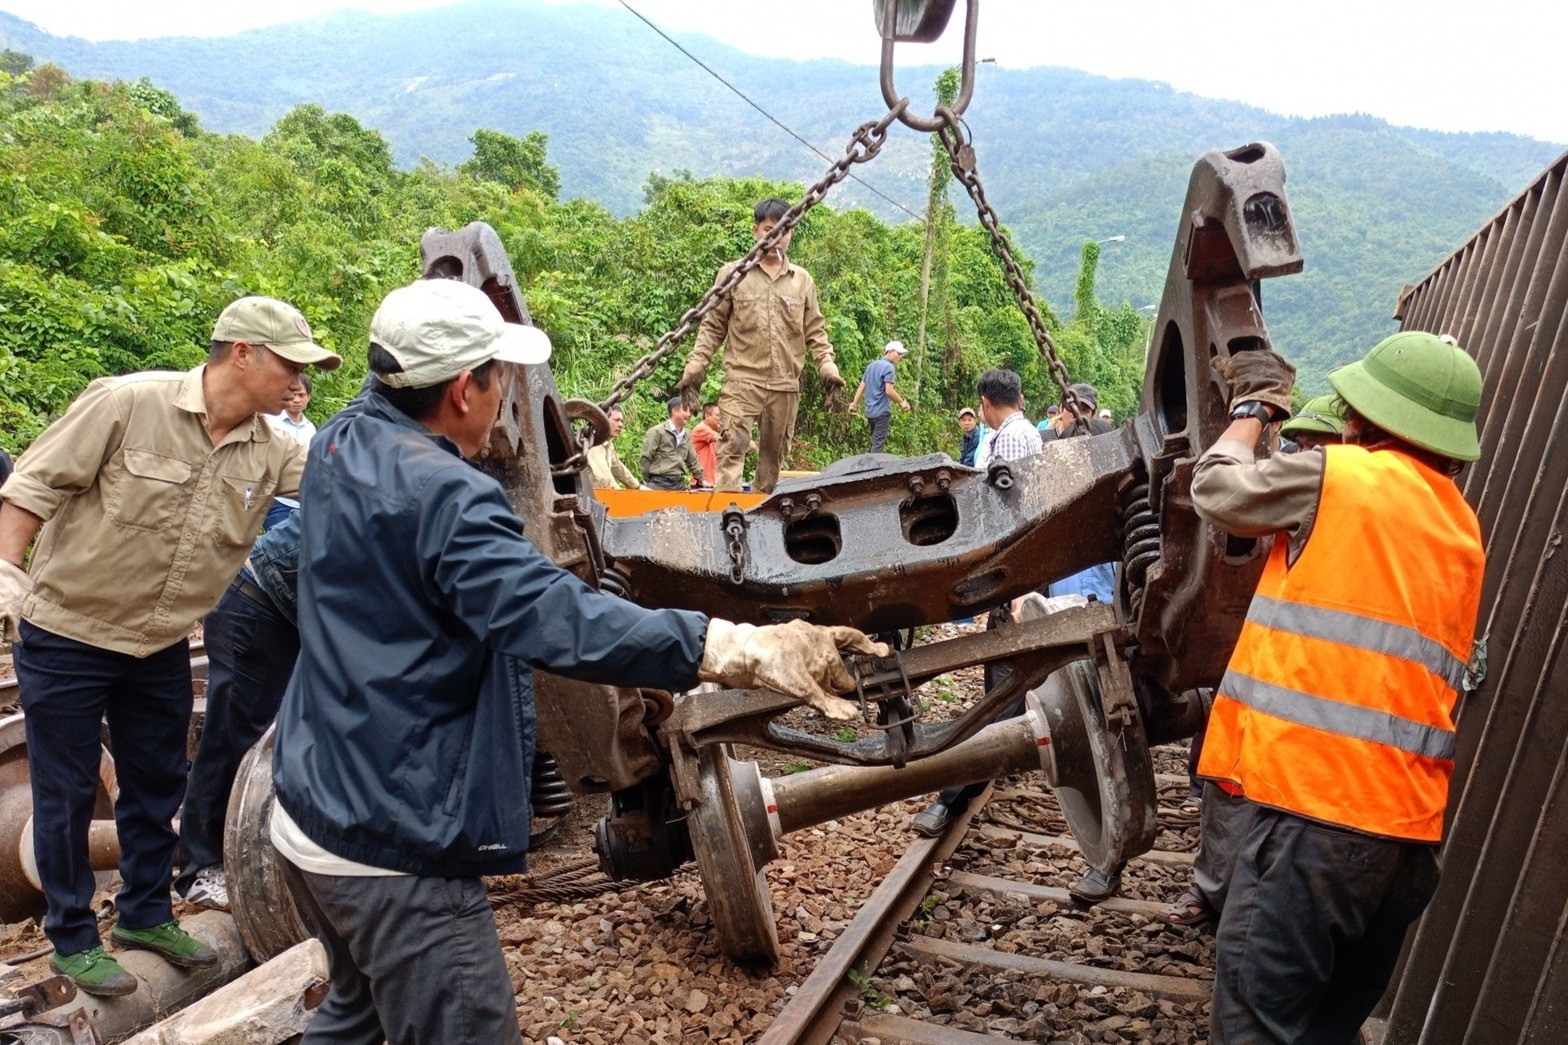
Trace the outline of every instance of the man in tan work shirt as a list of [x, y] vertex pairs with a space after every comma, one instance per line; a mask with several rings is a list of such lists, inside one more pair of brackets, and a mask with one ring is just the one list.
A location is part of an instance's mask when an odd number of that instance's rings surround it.
[[[829, 395], [844, 387], [825, 328], [812, 275], [787, 259], [789, 233], [739, 282], [730, 298], [705, 315], [676, 391], [698, 392], [714, 352], [723, 344], [725, 378], [719, 401], [723, 427], [717, 449], [717, 489], [736, 492], [742, 488], [742, 470], [754, 426], [760, 427], [757, 471], [754, 486], [760, 492], [772, 492], [792, 439], [800, 393], [800, 378], [808, 347]], [[754, 236], [761, 241], [788, 212], [786, 201], [770, 197], [754, 207]], [[724, 281], [738, 264], [730, 261], [718, 271], [714, 284]]]
[[618, 456], [613, 440], [621, 434], [624, 424], [624, 414], [620, 407], [612, 407], [607, 413], [610, 429], [611, 440], [594, 446], [587, 451], [586, 459], [593, 487], [597, 489], [646, 489]]
[[[226, 307], [214, 328], [208, 361], [188, 373], [150, 372], [95, 380], [22, 456], [4, 488], [0, 513], [0, 622], [12, 638], [26, 724], [37, 871], [48, 902], [44, 930], [56, 951], [50, 965], [90, 994], [132, 994], [139, 983], [102, 947], [92, 905], [95, 882], [87, 851], [97, 785], [100, 723], [107, 717], [120, 787], [114, 808], [121, 852], [116, 943], [153, 951], [180, 968], [207, 967], [219, 961], [216, 951], [185, 933], [171, 914], [170, 888], [177, 838], [171, 824], [186, 787], [186, 747], [192, 699], [187, 633], [216, 602], [245, 560], [274, 496], [298, 494], [306, 447], [274, 429], [266, 416], [282, 410], [308, 364], [332, 370], [341, 359], [316, 345], [300, 312], [276, 299], [247, 296]], [[20, 566], [36, 535], [29, 576]]]

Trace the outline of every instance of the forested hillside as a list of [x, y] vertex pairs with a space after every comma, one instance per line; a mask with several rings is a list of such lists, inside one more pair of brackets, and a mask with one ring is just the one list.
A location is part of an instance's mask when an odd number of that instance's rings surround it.
[[[26, 70], [23, 56], [6, 51], [0, 64], [0, 110], [0, 446], [19, 451], [94, 377], [143, 369], [191, 367], [202, 360], [216, 313], [236, 295], [261, 292], [290, 300], [307, 315], [320, 341], [345, 356], [344, 368], [319, 380], [311, 411], [320, 420], [344, 404], [363, 379], [369, 318], [385, 292], [418, 276], [418, 241], [425, 228], [485, 220], [496, 228], [508, 248], [534, 318], [556, 345], [552, 367], [566, 394], [598, 399], [707, 290], [718, 266], [750, 248], [752, 202], [767, 195], [800, 196], [803, 186], [755, 178], [652, 179], [645, 208], [623, 219], [593, 201], [558, 199], [560, 179], [543, 135], [474, 134], [469, 156], [452, 169], [427, 162], [400, 171], [384, 136], [351, 117], [306, 104], [287, 113], [259, 139], [206, 132], [173, 95], [147, 82], [74, 80], [56, 65]], [[1004, 363], [1019, 370], [1036, 405], [1056, 397], [981, 230], [956, 225], [937, 171], [929, 289], [922, 302], [923, 224], [889, 226], [865, 210], [812, 210], [798, 231], [791, 256], [813, 270], [841, 367], [851, 382], [892, 337], [918, 347], [922, 314], [932, 336], [900, 369], [899, 385], [917, 408], [896, 423], [891, 449], [905, 454], [957, 449], [953, 412], [973, 399], [974, 379], [988, 366]], [[1050, 319], [1073, 374], [1102, 384], [1107, 404], [1124, 416], [1134, 406], [1148, 324], [1132, 308], [1102, 309], [1091, 294], [1096, 247], [1086, 246], [1081, 298], [1070, 324]], [[817, 466], [865, 447], [864, 422], [826, 410], [813, 374], [805, 390], [794, 465]], [[680, 373], [684, 351], [666, 362], [629, 403], [624, 455], [634, 459], [641, 431], [664, 416], [662, 400]], [[714, 367], [705, 392], [715, 398], [720, 374]]]
[[[1388, 317], [1401, 285], [1419, 278], [1559, 154], [1560, 146], [1504, 134], [1448, 134], [1392, 126], [1367, 115], [1295, 120], [1234, 102], [1201, 98], [1149, 81], [1107, 79], [1059, 68], [1012, 70], [982, 66], [969, 118], [989, 194], [1038, 264], [1038, 288], [1062, 311], [1070, 310], [1079, 249], [1083, 241], [1127, 237], [1104, 248], [1102, 294], [1146, 306], [1160, 295], [1188, 169], [1202, 152], [1262, 139], [1279, 145], [1290, 169], [1290, 191], [1307, 265], [1303, 275], [1270, 283], [1265, 305], [1278, 346], [1300, 363], [1309, 389], [1320, 390], [1322, 374], [1393, 328]], [[407, 170], [423, 157], [451, 167], [468, 158], [473, 130], [485, 126], [519, 138], [537, 130], [547, 135], [563, 198], [586, 197], [619, 217], [639, 210], [649, 173], [811, 181], [827, 166], [624, 12], [611, 8], [477, 2], [392, 17], [350, 12], [221, 39], [174, 38], [97, 44], [52, 36], [0, 14], [0, 43], [84, 75], [149, 79], [173, 92], [210, 130], [260, 135], [297, 104], [350, 113], [385, 136], [397, 166]], [[784, 122], [836, 157], [853, 127], [883, 111], [874, 65], [762, 59], [695, 36], [695, 50]], [[923, 214], [928, 157], [924, 139], [900, 128], [877, 161], [858, 172], [908, 212], [849, 182], [830, 199], [834, 207], [863, 206], [893, 225]], [[903, 68], [898, 84], [926, 108], [937, 69]], [[867, 18], [867, 62], [877, 52]]]

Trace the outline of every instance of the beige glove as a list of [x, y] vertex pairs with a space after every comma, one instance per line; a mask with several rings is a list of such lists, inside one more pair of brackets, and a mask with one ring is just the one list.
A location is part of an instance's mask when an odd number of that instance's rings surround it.
[[6, 642], [14, 644], [19, 641], [18, 625], [21, 618], [23, 600], [33, 589], [33, 582], [26, 572], [8, 561], [0, 560], [0, 635]]
[[1256, 401], [1264, 403], [1273, 408], [1276, 420], [1288, 418], [1292, 410], [1291, 391], [1295, 381], [1295, 368], [1272, 350], [1247, 350], [1228, 357], [1216, 358], [1214, 366], [1230, 388], [1231, 397], [1228, 405], [1232, 408], [1243, 402]]
[[860, 712], [856, 703], [834, 696], [832, 691], [843, 692], [853, 689], [855, 683], [841, 661], [841, 651], [884, 656], [892, 655], [886, 644], [874, 642], [857, 629], [842, 626], [824, 627], [797, 620], [780, 625], [758, 626], [711, 619], [698, 677], [737, 688], [767, 688], [804, 702], [833, 721], [848, 721]]
[[835, 363], [831, 362], [826, 362], [821, 364], [818, 371], [819, 377], [824, 387], [825, 392], [829, 394], [841, 393], [846, 385]]

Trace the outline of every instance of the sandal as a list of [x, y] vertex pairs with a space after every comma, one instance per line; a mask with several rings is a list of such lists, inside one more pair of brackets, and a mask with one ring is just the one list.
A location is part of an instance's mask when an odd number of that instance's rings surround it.
[[1186, 926], [1198, 925], [1212, 918], [1214, 913], [1202, 895], [1194, 887], [1189, 887], [1179, 900], [1167, 907], [1161, 914], [1162, 919], [1173, 925]]

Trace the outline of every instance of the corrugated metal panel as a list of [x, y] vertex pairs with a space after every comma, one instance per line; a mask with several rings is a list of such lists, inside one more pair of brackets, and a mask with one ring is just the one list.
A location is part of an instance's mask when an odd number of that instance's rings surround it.
[[1389, 1045], [1568, 1041], [1568, 691], [1568, 552], [1561, 548], [1568, 520], [1568, 193], [1564, 190], [1567, 153], [1464, 245], [1400, 298], [1402, 327], [1452, 334], [1477, 357], [1485, 379], [1481, 416], [1482, 459], [1465, 475], [1463, 488], [1481, 520], [1488, 559], [1480, 626], [1489, 648], [1489, 678], [1460, 710], [1458, 766], [1452, 788], [1441, 886], [1413, 935], [1393, 996], [1385, 1040]]

